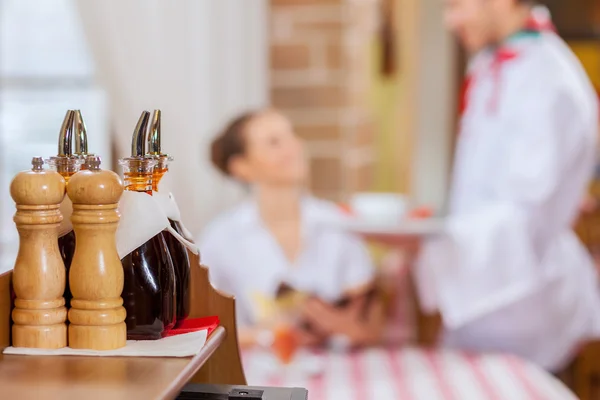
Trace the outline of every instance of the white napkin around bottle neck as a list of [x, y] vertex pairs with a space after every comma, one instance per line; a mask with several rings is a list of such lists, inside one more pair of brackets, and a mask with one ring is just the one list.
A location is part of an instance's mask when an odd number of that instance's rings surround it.
[[[190, 231], [186, 228], [181, 218], [178, 220], [173, 220], [179, 222], [184, 237], [189, 241], [193, 241], [193, 236]], [[175, 197], [172, 193], [169, 193], [169, 196], [172, 202], [177, 208], [177, 213], [180, 217], [180, 215], [179, 209], [176, 202]]]
[[119, 203], [120, 220], [116, 233], [116, 237], [117, 251], [121, 259], [145, 243], [153, 237], [169, 227], [169, 221], [159, 204], [151, 195], [143, 192], [124, 191]]
[[191, 242], [193, 241], [193, 235], [187, 230], [182, 221], [180, 211], [174, 196], [170, 189], [172, 186], [172, 175], [168, 170], [161, 179], [158, 185], [158, 190], [153, 194], [157, 197], [169, 219], [179, 222], [184, 238]]
[[119, 225], [117, 229], [116, 236], [117, 251], [121, 260], [133, 251], [164, 230], [168, 230], [172, 235], [194, 254], [198, 254], [198, 248], [192, 243], [184, 238], [170, 226], [168, 215], [163, 207], [166, 203], [170, 208], [172, 205], [170, 201], [165, 201], [165, 196], [159, 195], [152, 195], [142, 192], [124, 191], [119, 204], [119, 211], [121, 215]]
[[172, 194], [171, 193], [163, 192], [157, 191], [159, 192], [153, 192], [153, 197], [159, 204], [166, 215], [168, 219], [179, 222], [181, 221], [181, 217], [179, 209]]
[[175, 238], [179, 241], [194, 254], [198, 256], [199, 251], [196, 245], [189, 239], [191, 236], [183, 224], [181, 218], [178, 206], [172, 193], [167, 194], [159, 192], [154, 192], [153, 197], [161, 207], [168, 219], [178, 222], [183, 234], [183, 235], [173, 229], [169, 223], [168, 231], [175, 236]]
[[189, 241], [178, 233], [178, 232], [169, 225], [167, 228], [168, 231], [181, 243], [191, 252], [196, 255], [199, 255], [199, 250], [197, 246], [193, 243]]
[[67, 347], [59, 349], [48, 349], [28, 348], [8, 347], [4, 349], [3, 354], [50, 356], [72, 355], [77, 356], [101, 356], [138, 357], [189, 357], [198, 354], [205, 344], [207, 339], [207, 330], [201, 330], [195, 332], [171, 336], [157, 340], [136, 341], [132, 340], [128, 340], [125, 347], [113, 350], [97, 350], [75, 349]]

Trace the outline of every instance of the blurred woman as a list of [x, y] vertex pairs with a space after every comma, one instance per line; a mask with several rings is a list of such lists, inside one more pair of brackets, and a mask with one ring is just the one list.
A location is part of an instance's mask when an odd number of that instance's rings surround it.
[[291, 290], [309, 294], [309, 299], [300, 305], [303, 323], [297, 325], [297, 332], [303, 344], [316, 344], [335, 336], [342, 337], [351, 344], [362, 345], [378, 342], [383, 326], [382, 304], [370, 300], [374, 282], [374, 269], [367, 250], [359, 238], [337, 229], [335, 222], [345, 216], [335, 204], [310, 196], [305, 189], [308, 172], [303, 146], [286, 117], [274, 110], [268, 109], [245, 114], [233, 120], [213, 142], [211, 152], [212, 162], [222, 173], [250, 186], [250, 197], [240, 205], [218, 217], [210, 224], [199, 240], [203, 263], [209, 267], [211, 280], [214, 287], [236, 296], [238, 326], [242, 345], [250, 345], [256, 342], [259, 334], [260, 298], [274, 300], [283, 291]]

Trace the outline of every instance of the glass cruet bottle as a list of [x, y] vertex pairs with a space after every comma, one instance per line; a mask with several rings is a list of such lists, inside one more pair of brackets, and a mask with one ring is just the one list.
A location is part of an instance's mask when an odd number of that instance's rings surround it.
[[[152, 340], [159, 339], [174, 327], [176, 320], [176, 285], [174, 268], [163, 231], [148, 240], [121, 260], [124, 270], [124, 287], [122, 295], [126, 312], [127, 337], [131, 340]], [[154, 168], [156, 164], [155, 160], [145, 156], [145, 136], [150, 113], [145, 111], [140, 118], [133, 137], [131, 157], [118, 160], [124, 171], [124, 186], [126, 191], [134, 191], [152, 195], [152, 181]]]
[[[188, 252], [186, 246], [179, 241], [175, 236], [168, 232], [164, 232], [168, 248], [174, 265], [177, 287], [177, 323], [181, 322], [188, 317], [190, 310], [190, 262]], [[161, 178], [168, 172], [169, 164], [174, 158], [161, 152], [161, 114], [160, 110], [154, 110], [152, 120], [149, 131], [147, 144], [148, 154], [156, 160], [156, 165], [154, 166], [152, 188], [153, 192], [158, 192], [158, 188]], [[180, 222], [169, 218], [170, 225], [180, 236], [185, 237], [183, 228]]]

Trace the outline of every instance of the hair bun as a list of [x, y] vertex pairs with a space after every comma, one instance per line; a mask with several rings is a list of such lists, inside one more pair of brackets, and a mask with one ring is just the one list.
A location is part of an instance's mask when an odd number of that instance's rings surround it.
[[256, 114], [256, 112], [249, 112], [241, 115], [231, 121], [221, 133], [211, 142], [211, 161], [214, 166], [227, 176], [231, 176], [229, 165], [232, 158], [239, 155], [243, 155], [245, 151], [245, 143], [244, 132], [247, 124]]
[[224, 143], [224, 138], [222, 134], [214, 139], [211, 144], [210, 151], [210, 155], [212, 164], [223, 173], [226, 175], [229, 175], [228, 165], [228, 161], [225, 155], [223, 147]]

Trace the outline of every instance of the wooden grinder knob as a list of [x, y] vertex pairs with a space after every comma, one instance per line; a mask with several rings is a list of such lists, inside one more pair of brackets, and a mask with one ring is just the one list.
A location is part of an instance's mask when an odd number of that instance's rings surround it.
[[15, 347], [43, 348], [54, 349], [67, 346], [66, 310], [63, 295], [65, 287], [65, 267], [59, 251], [57, 238], [58, 228], [62, 218], [59, 208], [65, 194], [65, 181], [61, 175], [54, 171], [44, 171], [42, 157], [36, 157], [32, 160], [33, 170], [18, 173], [11, 183], [10, 188], [11, 196], [15, 202], [17, 210], [14, 217], [20, 240], [19, 249], [13, 273], [13, 284], [16, 297], [12, 318], [14, 323], [12, 329], [12, 342]]
[[100, 159], [96, 156], [88, 156], [86, 163], [88, 169], [78, 172], [70, 179], [67, 191], [73, 205], [73, 213], [71, 219], [77, 240], [69, 276], [70, 289], [73, 296], [69, 313], [69, 346], [73, 348], [101, 350], [117, 349], [126, 345], [126, 326], [124, 322], [126, 314], [121, 296], [124, 282], [123, 269], [117, 251], [115, 234], [119, 220], [118, 203], [123, 191], [123, 185], [118, 175], [113, 172], [99, 169]]

